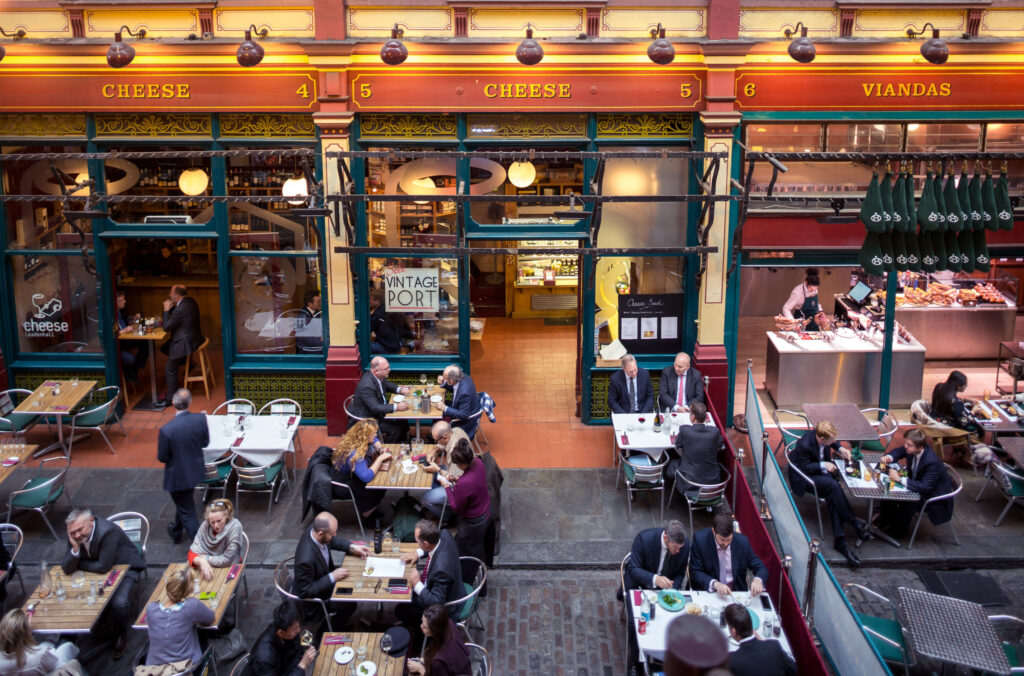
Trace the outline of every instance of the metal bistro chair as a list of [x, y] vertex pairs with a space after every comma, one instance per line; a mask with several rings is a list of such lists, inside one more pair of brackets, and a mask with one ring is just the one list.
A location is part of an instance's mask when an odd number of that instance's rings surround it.
[[[464, 420], [468, 422], [477, 419], [477, 426], [472, 438], [470, 440], [475, 447], [478, 455], [482, 455], [483, 451], [478, 440], [482, 433], [482, 417], [487, 412], [482, 408]], [[484, 436], [484, 440], [486, 443], [486, 439]]]
[[626, 597], [628, 590], [625, 584], [625, 567], [627, 562], [630, 558], [631, 554], [627, 553], [622, 560], [620, 567], [620, 589], [623, 595], [623, 605], [621, 615], [624, 622], [626, 619], [626, 611], [625, 604], [629, 601]]
[[[112, 454], [117, 454], [105, 433], [104, 429], [116, 422], [120, 425], [120, 421], [115, 410], [120, 396], [118, 391], [114, 396], [104, 403], [81, 411], [70, 416], [70, 423], [71, 429], [68, 438], [68, 454], [70, 456], [77, 432], [82, 430], [98, 432], [101, 436]], [[127, 437], [122, 424], [121, 426], [122, 434]], [[115, 390], [119, 390], [118, 386], [110, 386]]]
[[[116, 525], [127, 535], [129, 540], [138, 548], [144, 560], [150, 529], [150, 525], [147, 518], [141, 513], [128, 511], [114, 514], [107, 517], [108, 521]], [[136, 585], [137, 601], [141, 605], [142, 595], [142, 584]], [[143, 569], [142, 573], [148, 580], [148, 569]]]
[[351, 412], [351, 407], [354, 399], [354, 395], [350, 395], [343, 401], [343, 408], [349, 421], [355, 421], [357, 422], [365, 419], [356, 415]]
[[476, 572], [473, 577], [473, 583], [462, 582], [466, 593], [463, 597], [443, 604], [457, 624], [462, 630], [469, 641], [473, 640], [469, 630], [469, 621], [473, 616], [477, 619], [481, 632], [486, 628], [478, 614], [478, 596], [486, 581], [487, 568], [484, 562], [474, 557], [462, 556], [459, 559], [464, 571], [468, 565], [476, 565]]
[[[908, 551], [911, 549], [919, 527], [925, 515], [927, 507], [931, 504], [944, 500], [951, 500], [963, 490], [963, 482], [960, 476], [950, 465], [943, 463], [946, 470], [954, 487], [952, 491], [948, 493], [930, 498], [924, 504], [918, 515], [912, 535], [907, 547]], [[949, 522], [956, 546], [960, 546], [961, 544], [956, 533], [952, 516]]]
[[249, 653], [245, 653], [235, 664], [230, 672], [230, 676], [242, 676], [245, 672], [248, 665], [251, 659], [251, 655]]
[[[69, 493], [65, 487], [66, 476], [71, 463], [70, 458], [65, 456], [57, 456], [41, 460], [36, 475], [23, 484], [22, 488], [11, 493], [8, 499], [8, 510], [6, 522], [11, 522], [13, 510], [34, 511], [40, 515], [57, 541], [62, 540], [46, 516], [46, 512], [62, 495], [67, 497], [70, 506], [71, 501]], [[48, 478], [42, 476], [44, 465], [49, 462], [63, 462], [64, 465], [55, 476]]]
[[[242, 537], [242, 547], [239, 560], [239, 563], [243, 565], [246, 563], [250, 548], [250, 540], [248, 535], [243, 530]], [[245, 597], [248, 598], [249, 594], [247, 584], [247, 580], [243, 567], [242, 577], [241, 581], [243, 585]], [[237, 604], [236, 602], [236, 626], [237, 624]]]
[[[684, 484], [684, 491], [683, 495], [686, 500], [688, 506], [690, 533], [694, 533], [693, 516], [695, 508], [702, 507], [709, 511], [713, 508], [724, 503], [726, 489], [731, 478], [731, 472], [719, 462], [720, 474], [725, 477], [721, 482], [705, 485], [696, 483], [688, 479], [678, 470], [675, 473], [673, 484], [669, 500], [669, 508], [676, 491], [676, 487], [681, 480]], [[685, 488], [698, 488], [696, 495], [692, 496], [685, 492]]]
[[627, 500], [628, 522], [632, 522], [632, 511], [631, 506], [634, 492], [647, 492], [656, 491], [660, 492], [660, 515], [663, 522], [665, 503], [664, 495], [665, 483], [663, 472], [668, 462], [667, 457], [663, 462], [655, 464], [647, 455], [634, 456], [635, 460], [628, 455], [628, 451], [623, 451], [620, 458], [625, 486], [627, 490]]
[[365, 531], [361, 519], [361, 515], [355, 500], [353, 492], [348, 484], [331, 480], [332, 487], [338, 487], [343, 489], [348, 492], [348, 497], [336, 498], [332, 497], [332, 501], [336, 500], [343, 501], [351, 501], [356, 518], [362, 535], [365, 535]]
[[256, 411], [256, 407], [250, 400], [242, 398], [236, 398], [224, 402], [215, 408], [212, 415], [255, 415]]
[[[196, 667], [180, 672], [169, 674], [169, 676], [207, 676], [212, 673], [213, 676], [217, 676], [217, 661], [212, 644], [203, 652], [199, 663]], [[148, 636], [143, 645], [132, 660], [132, 672], [136, 668], [145, 664], [150, 646]]]
[[40, 420], [40, 416], [13, 412], [20, 402], [32, 394], [31, 390], [14, 388], [0, 392], [0, 434], [23, 434], [37, 424]]
[[[1007, 504], [993, 525], [997, 527], [1013, 505], [1019, 501], [1024, 501], [1024, 476], [1010, 468], [997, 461], [993, 461], [986, 466], [986, 478], [974, 501], [979, 501], [988, 485], [993, 482], [997, 485], [1007, 500]], [[993, 476], [993, 469], [995, 473], [999, 476]]]
[[844, 593], [851, 602], [856, 594], [850, 595], [854, 590], [866, 596], [871, 600], [881, 602], [887, 606], [892, 616], [879, 616], [856, 612], [858, 620], [868, 634], [872, 643], [885, 661], [903, 666], [905, 674], [909, 674], [909, 668], [917, 663], [915, 654], [909, 647], [909, 642], [905, 631], [899, 619], [896, 606], [891, 600], [864, 586], [854, 583], [845, 583], [843, 587]]
[[[777, 454], [779, 450], [793, 443], [797, 440], [807, 431], [811, 430], [812, 428], [806, 415], [800, 412], [782, 409], [776, 409], [771, 412], [773, 421], [780, 432], [781, 436], [780, 442], [773, 451], [773, 454]], [[804, 427], [785, 427], [779, 418], [780, 413], [796, 417], [804, 421]]]
[[491, 663], [488, 651], [480, 645], [472, 643], [467, 643], [466, 646], [469, 650], [470, 658], [470, 662], [473, 670], [471, 676], [491, 676]]
[[239, 511], [239, 497], [241, 492], [268, 493], [268, 502], [266, 523], [269, 523], [272, 504], [279, 500], [281, 489], [288, 483], [287, 474], [284, 470], [284, 460], [280, 459], [273, 464], [262, 466], [252, 466], [239, 456], [234, 456], [231, 461], [236, 477], [236, 498], [235, 502], [236, 512]]
[[859, 443], [858, 447], [861, 452], [870, 452], [885, 453], [891, 444], [893, 438], [899, 427], [898, 419], [889, 410], [881, 408], [867, 408], [860, 410], [869, 420], [878, 433], [879, 437], [878, 441], [863, 441]]
[[22, 589], [22, 596], [26, 595], [23, 578], [17, 565], [17, 558], [24, 541], [24, 535], [21, 529], [14, 524], [4, 523], [0, 525], [0, 544], [6, 548], [9, 556], [9, 561], [8, 568], [0, 572], [0, 581], [6, 582], [5, 577], [13, 574], [17, 576]]
[[222, 489], [222, 496], [226, 496], [228, 482], [233, 468], [231, 462], [233, 457], [231, 454], [227, 454], [211, 463], [204, 463], [204, 467], [205, 475], [200, 485], [196, 487], [196, 490], [203, 490], [203, 504], [207, 502], [209, 490], [214, 489]]
[[820, 535], [823, 542], [825, 539], [821, 509], [828, 502], [819, 496], [816, 484], [794, 464], [790, 460], [790, 455], [797, 442], [793, 441], [785, 448], [785, 455], [788, 467], [792, 469], [806, 484], [805, 495], [813, 495], [815, 503]]
[[291, 592], [293, 580], [290, 571], [290, 564], [294, 562], [295, 556], [294, 555], [285, 559], [276, 566], [274, 570], [274, 583], [277, 590], [284, 598], [293, 600], [297, 602], [301, 605], [314, 605], [320, 608], [327, 626], [327, 631], [333, 631], [327, 606], [324, 600], [317, 598], [301, 598]]
[[1024, 674], [1024, 646], [1021, 645], [1024, 638], [1024, 620], [1014, 616], [1004, 615], [993, 615], [988, 617], [989, 623], [996, 632], [1007, 660], [1011, 667], [1010, 674]]
[[[263, 405], [259, 410], [257, 415], [288, 416], [295, 416], [301, 423], [302, 413], [302, 409], [300, 404], [296, 400], [285, 398], [278, 398]], [[297, 427], [293, 437], [294, 441], [294, 446], [299, 452], [303, 452], [300, 431], [301, 427]], [[293, 466], [291, 470], [293, 482], [295, 479], [295, 452], [291, 453], [293, 462]]]

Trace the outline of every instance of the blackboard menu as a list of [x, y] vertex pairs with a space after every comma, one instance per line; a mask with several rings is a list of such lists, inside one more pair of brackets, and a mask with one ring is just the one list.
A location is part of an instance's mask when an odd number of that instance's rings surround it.
[[631, 354], [672, 354], [680, 351], [682, 343], [681, 327], [684, 310], [684, 294], [679, 293], [671, 294], [635, 294], [618, 296], [619, 340]]

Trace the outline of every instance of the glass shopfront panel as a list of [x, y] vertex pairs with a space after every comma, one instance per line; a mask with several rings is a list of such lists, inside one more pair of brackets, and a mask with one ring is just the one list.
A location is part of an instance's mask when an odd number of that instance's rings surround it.
[[364, 320], [371, 330], [371, 354], [457, 354], [459, 350], [459, 279], [458, 260], [451, 258], [388, 257], [367, 259], [367, 269], [370, 281], [369, 300], [369, 316]]
[[[600, 348], [620, 338], [619, 329], [619, 305], [626, 296], [640, 294], [658, 294], [683, 293], [685, 283], [685, 259], [681, 257], [658, 256], [654, 257], [601, 257], [596, 260], [594, 280], [596, 310], [594, 332], [595, 346], [599, 354]], [[682, 340], [684, 326], [679, 325], [675, 334]], [[661, 332], [665, 327], [659, 326]]]
[[[191, 196], [212, 195], [211, 164], [208, 158], [163, 157], [150, 159], [144, 158], [121, 157], [104, 159], [104, 180], [107, 194], [177, 198], [172, 201], [147, 203], [125, 202], [110, 202], [110, 216], [117, 223], [208, 223], [213, 217], [213, 203], [190, 199]], [[103, 151], [138, 152], [171, 152], [180, 153], [205, 150], [202, 146], [134, 145], [105, 147]]]
[[[8, 257], [13, 278], [14, 310], [19, 352], [84, 353], [100, 353], [101, 347], [98, 336], [97, 279], [88, 269], [80, 253], [76, 252], [63, 255], [14, 255]], [[89, 265], [94, 265], [90, 256]]]
[[323, 354], [321, 305], [323, 301], [319, 294], [319, 258], [315, 255], [302, 256], [231, 256], [231, 267], [234, 290], [236, 348], [239, 354]]
[[[456, 239], [456, 203], [450, 199], [407, 201], [370, 201], [367, 210], [368, 233], [370, 244], [376, 246], [422, 248], [454, 246]], [[386, 195], [412, 194], [417, 195], [455, 195], [456, 160], [420, 158], [410, 160], [371, 158], [367, 160], [366, 192]]]
[[[13, 249], [24, 249], [61, 248], [81, 245], [81, 238], [63, 216], [63, 204], [58, 201], [14, 201], [5, 203], [7, 236], [7, 247]], [[31, 161], [7, 161], [3, 162], [2, 181], [2, 194], [52, 196], [61, 195], [61, 184], [46, 160]], [[65, 174], [64, 185], [69, 187], [88, 178], [87, 160], [59, 159], [54, 161], [55, 166]], [[85, 150], [82, 146], [1, 146], [1, 154], [33, 153], [79, 153]], [[81, 228], [86, 234], [91, 232], [91, 221], [78, 220], [74, 225]], [[87, 194], [84, 189], [74, 194], [83, 196]]]
[[[505, 160], [497, 161], [485, 158], [477, 158], [472, 161], [470, 180], [472, 194], [529, 195], [582, 195], [584, 173], [582, 161], [539, 160], [516, 162]], [[554, 219], [554, 212], [567, 210], [569, 205], [547, 205], [511, 202], [471, 203], [471, 217], [479, 224], [505, 224], [550, 222], [553, 226], [560, 222], [570, 226], [575, 221]], [[574, 150], [569, 148], [545, 148], [545, 151]]]

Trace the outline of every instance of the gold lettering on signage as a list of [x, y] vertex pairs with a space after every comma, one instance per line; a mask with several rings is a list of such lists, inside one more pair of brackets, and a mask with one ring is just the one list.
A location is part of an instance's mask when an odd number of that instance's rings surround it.
[[924, 83], [920, 82], [900, 83], [861, 83], [865, 97], [896, 98], [894, 97], [910, 98], [933, 97], [946, 97], [951, 96], [951, 83], [947, 82], [939, 83]]
[[571, 98], [571, 83], [505, 83], [501, 84], [489, 83], [483, 86], [483, 95], [488, 98], [523, 99]]
[[756, 83], [749, 83], [744, 86], [744, 95], [748, 97], [754, 97], [756, 94]]
[[104, 98], [111, 99], [191, 99], [190, 84], [179, 83], [152, 84], [105, 84], [101, 86], [101, 94]]

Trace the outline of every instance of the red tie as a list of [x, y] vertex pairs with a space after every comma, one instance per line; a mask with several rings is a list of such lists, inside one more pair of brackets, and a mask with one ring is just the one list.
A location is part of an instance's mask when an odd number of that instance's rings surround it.
[[679, 376], [678, 392], [677, 397], [677, 405], [681, 408], [685, 406], [685, 370], [683, 374]]
[[425, 580], [426, 578], [429, 570], [429, 566], [432, 559], [432, 554], [433, 553], [429, 554], [427, 560], [424, 570], [424, 574], [423, 576]]

